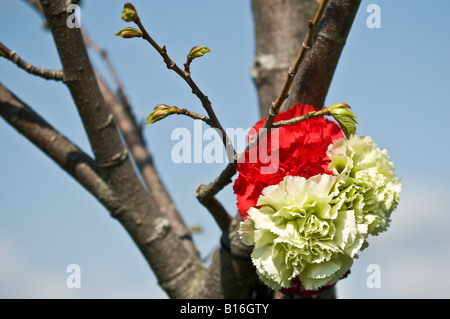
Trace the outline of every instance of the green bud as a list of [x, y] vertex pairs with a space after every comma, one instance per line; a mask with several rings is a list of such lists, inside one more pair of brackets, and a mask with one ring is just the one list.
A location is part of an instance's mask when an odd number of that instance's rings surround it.
[[168, 116], [177, 112], [178, 108], [173, 106], [174, 107], [170, 107], [164, 104], [159, 104], [159, 105], [155, 107], [153, 111], [151, 112], [147, 118], [146, 124], [152, 124], [163, 119]]
[[121, 18], [125, 21], [128, 22], [134, 22], [138, 20], [138, 16], [137, 12], [135, 8], [131, 3], [127, 2], [124, 5], [124, 9], [123, 9]]
[[350, 138], [351, 135], [356, 134], [356, 124], [360, 124], [356, 120], [356, 115], [349, 110], [350, 106], [344, 103], [338, 103], [329, 107], [324, 110], [324, 114], [328, 115], [332, 115], [333, 117], [338, 123], [347, 139]]
[[0, 56], [6, 57], [7, 56], [5, 52], [3, 52], [0, 48]]
[[206, 47], [194, 46], [190, 51], [187, 57], [189, 61], [202, 56], [206, 53], [211, 51], [210, 50], [210, 49]]
[[127, 28], [125, 28], [116, 33], [116, 36], [119, 36], [123, 38], [127, 38], [142, 37], [143, 33], [139, 30], [135, 28], [129, 27]]
[[138, 15], [137, 17], [137, 12], [131, 9], [126, 8], [124, 9], [123, 9], [121, 17], [124, 21], [128, 22], [132, 22], [137, 21]]

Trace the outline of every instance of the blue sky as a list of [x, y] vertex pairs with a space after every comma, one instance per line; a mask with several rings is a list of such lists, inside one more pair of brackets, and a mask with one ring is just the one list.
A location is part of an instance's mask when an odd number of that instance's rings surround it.
[[[370, 135], [379, 146], [387, 149], [403, 184], [400, 205], [393, 215], [390, 229], [377, 237], [369, 238], [370, 245], [355, 262], [350, 276], [338, 283], [338, 296], [344, 298], [405, 298], [450, 297], [448, 270], [450, 259], [446, 226], [450, 221], [447, 199], [450, 189], [450, 174], [446, 164], [450, 155], [448, 130], [450, 78], [450, 28], [447, 23], [450, 6], [449, 1], [363, 0], [326, 99], [327, 106], [341, 101], [350, 104], [359, 121], [358, 133]], [[124, 230], [97, 201], [43, 154], [1, 119], [0, 131], [0, 297], [57, 298], [165, 298], [147, 264]], [[146, 1], [134, 0], [145, 26], [160, 45], [166, 45], [170, 56], [181, 65], [193, 45], [207, 45], [212, 51], [192, 64], [193, 77], [211, 101], [224, 127], [247, 129], [259, 119], [256, 92], [249, 73], [254, 57], [254, 42], [250, 0]], [[113, 34], [127, 25], [120, 18], [123, 1], [86, 1], [81, 10], [81, 24], [97, 42], [107, 50], [123, 81], [137, 118], [143, 121], [156, 104], [180, 105], [202, 114], [201, 106], [184, 82], [166, 68], [158, 54], [145, 41], [120, 39]], [[171, 149], [176, 142], [169, 139], [173, 130], [180, 127], [194, 128], [193, 120], [183, 117], [172, 117], [145, 129], [144, 133], [163, 179], [188, 225], [200, 224], [204, 231], [194, 237], [203, 257], [217, 247], [219, 231], [206, 211], [193, 196], [197, 184], [213, 181], [225, 164], [174, 164], [170, 157]], [[0, 60], [0, 81], [85, 151], [90, 151], [80, 120], [66, 88], [61, 84], [31, 76], [5, 60]], [[21, 0], [0, 0], [0, 40], [26, 60], [37, 66], [58, 69], [60, 65], [51, 36], [43, 27], [42, 19]], [[74, 263], [81, 266], [81, 289], [68, 289], [66, 266]], [[377, 3], [381, 10], [381, 29], [367, 28], [367, 6]], [[370, 264], [380, 265], [382, 287], [369, 289], [366, 284]], [[219, 197], [230, 212], [235, 211], [235, 199], [230, 186], [220, 192]], [[91, 52], [92, 61], [106, 77], [106, 70], [96, 55]]]

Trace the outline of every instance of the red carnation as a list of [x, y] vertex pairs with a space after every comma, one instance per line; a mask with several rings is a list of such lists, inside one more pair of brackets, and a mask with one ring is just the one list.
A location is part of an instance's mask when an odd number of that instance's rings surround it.
[[[259, 146], [247, 151], [243, 160], [238, 163], [237, 170], [239, 175], [235, 181], [233, 189], [237, 197], [237, 210], [246, 220], [248, 208], [255, 206], [262, 190], [267, 186], [277, 184], [282, 181], [285, 176], [301, 176], [307, 178], [319, 174], [333, 174], [328, 169], [330, 160], [326, 154], [327, 148], [334, 141], [343, 137], [343, 133], [337, 124], [322, 118], [315, 118], [293, 125], [284, 126], [275, 130], [261, 141]], [[285, 120], [300, 116], [312, 111], [318, 111], [313, 106], [297, 104], [287, 111], [279, 114], [274, 121]], [[265, 122], [265, 118], [255, 124], [248, 138], [256, 135]], [[270, 152], [261, 149], [265, 145]], [[268, 168], [273, 170], [267, 173]]]

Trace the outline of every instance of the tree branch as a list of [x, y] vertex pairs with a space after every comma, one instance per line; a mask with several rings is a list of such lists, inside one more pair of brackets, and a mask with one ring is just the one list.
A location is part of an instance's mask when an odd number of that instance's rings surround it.
[[[180, 76], [189, 86], [192, 90], [192, 93], [198, 97], [209, 117], [210, 118], [204, 117], [186, 110], [179, 110], [178, 114], [183, 114], [195, 118], [201, 119], [219, 132], [222, 138], [223, 143], [227, 151], [228, 162], [233, 162], [236, 156], [236, 153], [232, 141], [231, 141], [223, 128], [214, 111], [211, 103], [209, 99], [199, 88], [192, 78], [189, 68], [190, 60], [185, 65], [185, 70], [183, 70], [172, 60], [168, 54], [165, 46], [161, 47], [150, 35], [145, 28], [138, 15], [134, 21], [142, 33], [142, 38], [150, 43], [154, 49], [158, 52], [163, 59], [168, 69], [172, 70]], [[223, 206], [217, 199], [212, 196], [206, 197], [202, 197], [203, 191], [200, 191], [204, 185], [199, 185], [196, 192], [197, 197], [201, 203], [205, 206], [215, 219], [221, 229], [228, 229], [228, 224], [231, 219]], [[232, 149], [232, 155], [229, 155], [228, 150]]]
[[[166, 64], [167, 68], [172, 70], [180, 76], [189, 86], [192, 90], [192, 93], [197, 96], [208, 115], [210, 119], [212, 126], [220, 131], [225, 149], [233, 149], [233, 157], [236, 153], [232, 143], [222, 126], [215, 113], [212, 107], [212, 105], [209, 99], [199, 88], [192, 78], [190, 72], [182, 70], [170, 57], [167, 53], [166, 46], [160, 47], [156, 42], [149, 34], [141, 22], [139, 16], [135, 22], [143, 34], [142, 37], [152, 45], [155, 49], [161, 56]], [[232, 161], [232, 158], [229, 158], [229, 161]]]
[[132, 116], [129, 108], [113, 94], [103, 79], [97, 74], [98, 83], [106, 104], [111, 112], [118, 126], [136, 164], [148, 190], [161, 211], [167, 216], [174, 230], [182, 241], [186, 249], [193, 255], [198, 256], [199, 254], [192, 241], [191, 233], [186, 226], [175, 206], [167, 190], [163, 184], [158, 174], [154, 165], [152, 156], [147, 149], [143, 138], [133, 116]]
[[307, 120], [318, 117], [321, 117], [325, 115], [322, 111], [323, 110], [320, 110], [316, 112], [310, 112], [302, 116], [295, 117], [288, 120], [283, 120], [276, 122], [272, 125], [272, 128], [278, 128], [283, 126], [294, 125]]
[[[263, 128], [270, 130], [273, 124], [274, 119], [278, 114], [281, 107], [289, 95], [289, 92], [295, 76], [308, 51], [311, 47], [311, 43], [317, 27], [321, 19], [327, 4], [329, 0], [323, 0], [317, 11], [313, 20], [308, 23], [308, 32], [307, 32], [300, 51], [293, 65], [289, 69], [288, 76], [282, 89], [276, 101], [272, 103], [272, 107], [268, 110], [268, 115], [264, 124]], [[228, 164], [224, 171], [213, 182], [208, 185], [200, 185], [202, 189], [198, 193], [202, 200], [207, 202], [210, 198], [214, 196], [222, 189], [232, 181], [232, 178], [236, 172], [237, 164], [245, 152], [256, 145], [263, 137], [267, 132], [267, 130], [260, 130], [258, 134], [258, 138], [248, 145], [245, 151], [240, 154], [235, 154], [234, 160]]]
[[315, 34], [318, 25], [321, 20], [323, 14], [326, 6], [329, 0], [322, 0], [318, 10], [313, 20], [308, 23], [308, 31], [304, 40], [300, 51], [294, 63], [290, 68], [288, 72], [288, 76], [286, 80], [283, 88], [280, 94], [269, 110], [268, 115], [264, 124], [263, 127], [264, 128], [270, 129], [276, 116], [277, 116], [284, 102], [289, 96], [289, 94], [292, 84], [300, 66], [304, 59], [307, 53], [310, 49], [312, 44], [312, 40]]
[[15, 64], [20, 68], [31, 74], [44, 78], [48, 80], [50, 79], [58, 81], [64, 81], [64, 74], [62, 70], [50, 70], [36, 67], [29, 63], [23, 60], [13, 51], [8, 48], [0, 41], [0, 56], [2, 56], [9, 60]]
[[195, 195], [199, 201], [211, 214], [222, 232], [227, 232], [231, 221], [231, 217], [221, 203], [213, 196], [203, 196], [208, 193], [202, 189], [207, 185], [201, 184], [196, 189]]
[[[195, 120], [200, 120], [204, 122], [212, 128], [217, 130], [219, 129], [215, 128], [211, 120], [207, 116], [198, 114], [196, 113], [183, 108], [179, 108], [175, 106], [168, 106], [164, 104], [159, 104], [154, 108], [154, 112], [158, 113], [158, 110], [163, 110], [168, 111], [169, 115], [176, 114], [180, 115], [184, 115], [191, 118]], [[157, 120], [149, 122], [152, 123], [157, 121], [159, 120]], [[154, 116], [158, 117], [156, 114]], [[150, 114], [153, 115], [153, 112]], [[220, 134], [220, 130], [218, 133]]]
[[122, 157], [126, 148], [123, 144], [100, 90], [92, 67], [89, 60], [80, 29], [74, 28], [68, 28], [66, 22], [68, 15], [66, 10], [67, 0], [40, 0], [41, 5], [54, 39], [63, 68], [67, 86], [78, 110], [90, 142], [97, 163], [106, 182], [113, 192], [121, 206], [119, 211], [113, 216], [123, 225], [135, 242], [152, 268], [162, 288], [173, 298], [187, 298], [195, 296], [204, 279], [205, 269], [200, 259], [190, 254], [181, 242], [166, 216], [159, 210], [157, 205], [141, 184], [128, 157]]
[[323, 107], [326, 96], [334, 74], [335, 70], [361, 1], [359, 0], [330, 0], [314, 38], [312, 48], [305, 59], [292, 86], [290, 97], [283, 107], [282, 111], [286, 110], [296, 103], [300, 103], [312, 105], [318, 108]]
[[28, 106], [20, 100], [4, 86], [0, 83], [0, 115], [12, 126], [40, 149], [76, 180], [108, 209], [114, 214], [119, 208], [119, 204], [101, 175], [99, 169], [94, 160], [56, 130]]
[[198, 114], [194, 112], [184, 109], [177, 108], [177, 109], [175, 112], [175, 114], [184, 115], [189, 117], [195, 120], [201, 120], [213, 128], [215, 128], [214, 127], [211, 120], [206, 116]]

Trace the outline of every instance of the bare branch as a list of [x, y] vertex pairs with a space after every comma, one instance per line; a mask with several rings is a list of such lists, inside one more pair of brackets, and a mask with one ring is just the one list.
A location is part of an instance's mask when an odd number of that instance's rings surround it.
[[196, 256], [200, 255], [192, 242], [191, 234], [183, 221], [172, 200], [167, 190], [163, 184], [159, 176], [153, 163], [153, 159], [151, 155], [148, 151], [139, 129], [134, 119], [128, 109], [111, 91], [103, 79], [97, 73], [97, 78], [100, 89], [104, 97], [106, 104], [110, 110], [119, 128], [143, 179], [147, 188], [161, 211], [168, 217], [174, 230], [182, 241], [187, 250]]
[[278, 128], [283, 126], [294, 125], [307, 120], [318, 117], [321, 117], [325, 115], [323, 111], [324, 110], [320, 110], [316, 112], [310, 112], [302, 116], [295, 117], [288, 120], [284, 120], [276, 122], [272, 125], [272, 128]]
[[323, 0], [313, 20], [309, 22], [308, 27], [308, 31], [304, 41], [303, 41], [301, 49], [294, 63], [288, 72], [288, 76], [286, 80], [285, 84], [280, 94], [275, 102], [273, 102], [272, 106], [269, 110], [267, 118], [262, 128], [266, 128], [270, 129], [276, 116], [277, 116], [284, 102], [288, 97], [292, 84], [300, 66], [311, 47], [313, 38], [318, 24], [321, 19], [326, 6], [329, 0]]
[[[154, 123], [167, 116], [173, 114], [184, 115], [191, 118], [195, 120], [199, 120], [204, 121], [208, 125], [213, 128], [217, 130], [214, 126], [212, 122], [207, 116], [201, 115], [183, 108], [179, 108], [176, 106], [169, 106], [164, 104], [160, 104], [155, 107], [153, 112], [149, 116], [147, 120], [147, 124]], [[221, 134], [220, 131], [217, 133]]]
[[41, 117], [6, 88], [0, 84], [0, 114], [6, 121], [34, 144], [53, 160], [99, 200], [113, 214], [118, 210], [119, 206], [109, 187], [103, 179], [94, 160], [56, 130]]
[[178, 109], [175, 113], [175, 114], [184, 115], [190, 117], [190, 118], [204, 121], [205, 123], [213, 128], [214, 128], [212, 121], [207, 117], [188, 110], [186, 109], [182, 109], [178, 108]]
[[[236, 154], [233, 144], [226, 133], [216, 115], [209, 99], [198, 87], [191, 77], [189, 65], [190, 64], [189, 59], [185, 66], [185, 70], [183, 70], [172, 60], [168, 54], [165, 46], [161, 47], [149, 34], [143, 25], [139, 17], [137, 17], [135, 21], [134, 21], [142, 33], [142, 38], [150, 43], [155, 50], [161, 55], [168, 69], [172, 70], [180, 76], [189, 86], [192, 90], [193, 94], [198, 97], [209, 117], [209, 118], [202, 119], [210, 125], [210, 126], [218, 130], [222, 138], [224, 146], [227, 150], [232, 149], [233, 153], [232, 155], [227, 154], [229, 162], [234, 162]], [[205, 185], [200, 185], [196, 193], [201, 195], [196, 197], [208, 210], [216, 220], [222, 229], [227, 228], [227, 221], [229, 221], [228, 214], [216, 198], [202, 196], [203, 192], [197, 192]], [[183, 114], [193, 117], [198, 117], [197, 114], [187, 112], [178, 113]]]
[[8, 48], [0, 41], [0, 56], [2, 56], [9, 60], [15, 64], [20, 68], [31, 74], [44, 78], [48, 80], [51, 79], [51, 80], [62, 81], [64, 80], [64, 74], [62, 70], [50, 70], [36, 67], [29, 63], [23, 60], [13, 51]]
[[232, 178], [236, 172], [237, 164], [234, 160], [233, 162], [229, 163], [226, 167], [222, 172], [214, 181], [207, 185], [203, 184], [198, 186], [196, 195], [198, 199], [201, 198], [203, 199], [200, 201], [207, 201], [209, 197], [214, 196], [226, 186], [232, 182]]
[[97, 162], [99, 167], [114, 162], [116, 163], [100, 170], [106, 182], [114, 193], [121, 206], [119, 212], [114, 216], [124, 227], [139, 248], [153, 270], [162, 288], [173, 298], [189, 298], [195, 296], [204, 279], [205, 267], [199, 258], [190, 254], [181, 242], [167, 218], [158, 208], [152, 196], [148, 194], [138, 178], [130, 161], [129, 157], [122, 158], [125, 148], [113, 120], [109, 126], [104, 124], [110, 122], [111, 114], [107, 107], [100, 90], [91, 64], [88, 57], [81, 32], [78, 28], [67, 28], [66, 21], [68, 14], [66, 10], [67, 0], [40, 0], [42, 7], [55, 42], [67, 81], [65, 82], [77, 107]]
[[227, 232], [231, 221], [231, 217], [220, 202], [213, 196], [204, 196], [204, 194], [209, 194], [202, 189], [208, 186], [202, 184], [197, 187], [195, 195], [202, 205], [206, 207], [211, 214], [215, 220], [222, 232]]
[[281, 109], [286, 110], [296, 103], [300, 103], [312, 105], [320, 109], [323, 105], [337, 65], [355, 17], [361, 2], [360, 0], [330, 0], [329, 4], [325, 10], [322, 21], [319, 25], [313, 43], [312, 48], [302, 64], [292, 86], [289, 99]]
[[[224, 145], [226, 149], [233, 149], [233, 155], [237, 154], [235, 153], [232, 142], [229, 138], [222, 126], [215, 113], [212, 107], [212, 105], [209, 99], [199, 88], [192, 78], [190, 72], [183, 70], [170, 58], [168, 54], [165, 46], [161, 47], [157, 44], [155, 40], [150, 36], [141, 22], [139, 16], [135, 22], [143, 34], [142, 37], [152, 45], [155, 49], [161, 56], [166, 64], [167, 68], [172, 70], [178, 74], [189, 86], [192, 90], [193, 94], [197, 96], [208, 115], [210, 119], [212, 126], [220, 131], [223, 141]], [[233, 158], [229, 158], [230, 162]]]
[[[273, 121], [278, 114], [281, 107], [288, 96], [288, 94], [295, 76], [307, 52], [311, 47], [311, 43], [318, 24], [321, 19], [328, 0], [323, 0], [313, 20], [308, 25], [309, 30], [306, 36], [301, 49], [293, 65], [289, 70], [285, 84], [277, 100], [273, 103], [272, 108], [269, 109], [269, 114], [262, 128], [266, 128], [270, 129], [273, 125]], [[228, 184], [232, 181], [232, 178], [236, 172], [237, 165], [236, 162], [238, 162], [245, 152], [256, 145], [263, 137], [263, 135], [267, 133], [267, 130], [260, 130], [258, 134], [258, 138], [247, 146], [246, 150], [240, 154], [235, 154], [233, 161], [229, 163], [225, 169], [216, 180], [208, 185], [200, 185], [202, 191], [197, 193], [201, 196], [203, 201], [208, 201], [209, 198], [215, 195]]]

